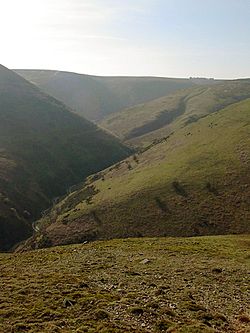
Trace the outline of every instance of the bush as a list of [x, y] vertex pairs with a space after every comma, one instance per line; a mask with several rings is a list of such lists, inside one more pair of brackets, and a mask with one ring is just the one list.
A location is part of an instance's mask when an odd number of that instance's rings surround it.
[[209, 182], [207, 182], [205, 187], [207, 187], [205, 188], [209, 191], [208, 192], [215, 194], [213, 195], [218, 195], [218, 190]]
[[42, 236], [41, 234], [37, 240], [37, 244], [38, 248], [46, 248], [52, 246], [52, 242], [48, 236], [44, 234]]
[[96, 223], [100, 225], [101, 223], [102, 225], [102, 222], [100, 218], [98, 216], [96, 212], [97, 211], [91, 211], [90, 214]]
[[128, 163], [127, 166], [128, 170], [132, 170], [132, 167], [130, 163]]
[[188, 195], [186, 191], [182, 185], [177, 181], [174, 181], [172, 184], [172, 186], [177, 194], [178, 194], [182, 196], [187, 197]]
[[162, 211], [164, 212], [168, 212], [169, 210], [165, 202], [160, 199], [159, 197], [156, 197], [154, 198], [157, 205], [161, 210]]
[[136, 155], [133, 155], [133, 160], [137, 163], [139, 163], [139, 161]]

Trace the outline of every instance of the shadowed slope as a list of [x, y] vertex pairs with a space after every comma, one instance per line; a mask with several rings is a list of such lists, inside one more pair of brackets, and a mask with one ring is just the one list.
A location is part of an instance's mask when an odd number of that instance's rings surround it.
[[[1, 195], [0, 212], [0, 248], [5, 249], [28, 234], [31, 229], [31, 224], [26, 221], [35, 216], [44, 208], [48, 206], [51, 199], [63, 193], [68, 186], [79, 182], [88, 175], [104, 168], [128, 155], [128, 149], [115, 139], [88, 121], [71, 112], [65, 105], [51, 97], [44, 94], [36, 87], [15, 73], [2, 66], [0, 70], [0, 191]], [[19, 232], [24, 226], [23, 232]]]
[[[149, 101], [162, 96], [165, 96], [180, 89], [187, 88], [196, 84], [191, 80], [185, 79], [157, 78], [158, 77], [101, 77], [65, 72], [56, 71], [34, 70], [16, 70], [16, 72], [28, 80], [35, 84], [44, 91], [62, 101], [67, 105], [75, 110], [79, 114], [90, 120], [99, 121], [107, 116], [120, 110], [137, 104]], [[214, 83], [214, 81], [206, 80], [204, 82]]]
[[149, 236], [186, 236], [250, 232], [250, 201], [250, 174], [249, 170], [250, 126], [249, 118], [250, 110], [250, 100], [246, 100], [219, 111], [188, 125], [149, 149], [122, 162], [117, 164], [93, 177], [88, 178], [85, 187], [73, 193], [58, 204], [39, 222], [40, 232], [25, 245], [31, 247], [80, 242], [87, 240], [124, 237]]

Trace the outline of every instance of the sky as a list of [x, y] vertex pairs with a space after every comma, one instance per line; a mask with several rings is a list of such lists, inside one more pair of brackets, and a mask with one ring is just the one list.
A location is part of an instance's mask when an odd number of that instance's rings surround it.
[[136, 75], [145, 76], [233, 78], [250, 77], [250, 0], [0, 0], [0, 63], [6, 67], [13, 68], [51, 69], [98, 75]]

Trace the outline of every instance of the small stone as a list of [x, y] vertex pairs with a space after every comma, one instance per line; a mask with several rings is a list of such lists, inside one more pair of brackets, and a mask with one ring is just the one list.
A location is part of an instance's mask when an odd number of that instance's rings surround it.
[[143, 260], [139, 262], [142, 264], [146, 264], [150, 263], [150, 260], [148, 259], [143, 259]]
[[69, 307], [73, 306], [76, 302], [73, 300], [68, 298], [64, 298], [63, 302], [63, 306], [65, 307]]

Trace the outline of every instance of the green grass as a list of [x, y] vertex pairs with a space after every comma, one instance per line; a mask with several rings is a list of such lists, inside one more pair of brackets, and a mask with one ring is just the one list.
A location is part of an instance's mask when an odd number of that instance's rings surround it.
[[15, 333], [28, 332], [32, 333], [41, 332], [45, 333], [60, 332], [64, 333], [77, 332], [108, 333], [141, 332], [193, 332], [249, 332], [249, 278], [250, 240], [249, 236], [214, 236], [212, 237], [180, 238], [151, 238], [118, 240], [60, 247], [15, 254], [0, 254], [0, 276], [1, 280], [0, 307], [0, 333], [11, 332]]
[[[249, 178], [249, 119], [250, 101], [248, 100], [229, 107], [189, 125], [173, 134], [169, 139], [134, 157], [129, 158], [102, 172], [97, 176], [88, 178], [84, 188], [73, 193], [57, 204], [44, 219], [39, 222], [42, 235], [49, 238], [52, 244], [67, 244], [87, 240], [139, 236], [183, 236], [250, 232], [249, 217], [249, 199], [250, 195]], [[28, 246], [40, 246], [41, 235], [39, 234], [28, 242]], [[94, 191], [85, 197], [90, 186]]]
[[100, 124], [105, 128], [130, 144], [135, 146], [142, 147], [149, 145], [154, 140], [158, 140], [183, 127], [190, 123], [195, 122], [199, 119], [209, 114], [224, 108], [226, 106], [239, 101], [250, 97], [250, 84], [249, 80], [237, 80], [235, 81], [227, 81], [210, 86], [205, 86], [193, 87], [185, 90], [181, 90], [168, 96], [121, 111], [104, 119]]

